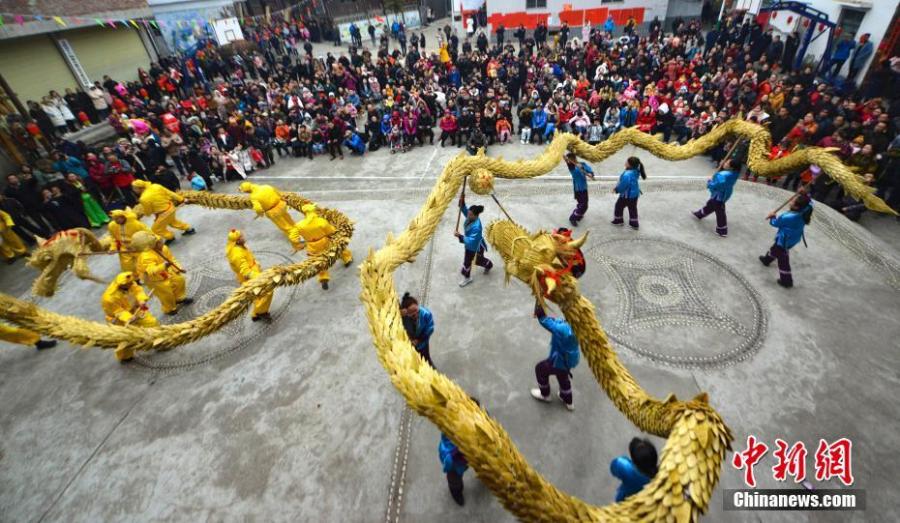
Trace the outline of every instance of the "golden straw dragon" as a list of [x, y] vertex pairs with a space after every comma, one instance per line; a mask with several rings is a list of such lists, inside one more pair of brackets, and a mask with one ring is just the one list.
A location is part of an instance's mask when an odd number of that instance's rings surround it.
[[636, 521], [685, 522], [698, 520], [708, 506], [733, 435], [703, 393], [688, 401], [680, 401], [672, 395], [660, 401], [641, 388], [620, 361], [599, 323], [592, 304], [578, 292], [573, 276], [564, 274], [548, 287], [546, 273], [561, 265], [563, 254], [544, 233], [531, 234], [508, 219], [491, 225], [487, 237], [504, 258], [509, 276], [513, 276], [530, 285], [537, 298], [556, 302], [573, 328], [594, 376], [615, 405], [640, 429], [667, 439], [657, 475], [642, 491], [619, 503], [598, 508], [557, 489], [529, 465], [500, 424], [479, 407], [460, 386], [424, 362], [409, 342], [400, 317], [392, 273], [403, 263], [412, 262], [430, 240], [465, 179], [477, 194], [491, 194], [494, 177], [513, 179], [535, 178], [553, 170], [568, 149], [591, 162], [600, 162], [630, 143], [666, 160], [682, 160], [703, 153], [731, 136], [750, 140], [748, 166], [755, 173], [768, 178], [817, 164], [848, 193], [873, 210], [888, 213], [894, 212], [828, 150], [814, 147], [797, 151], [781, 159], [770, 162], [766, 155], [772, 139], [764, 127], [740, 120], [731, 120], [683, 146], [669, 145], [634, 128], [624, 129], [597, 146], [590, 146], [571, 134], [559, 134], [536, 160], [510, 162], [484, 156], [458, 156], [447, 165], [420, 211], [398, 237], [388, 236], [385, 246], [369, 255], [360, 270], [363, 302], [378, 357], [392, 382], [413, 410], [430, 420], [457, 444], [478, 476], [510, 512], [524, 521]]

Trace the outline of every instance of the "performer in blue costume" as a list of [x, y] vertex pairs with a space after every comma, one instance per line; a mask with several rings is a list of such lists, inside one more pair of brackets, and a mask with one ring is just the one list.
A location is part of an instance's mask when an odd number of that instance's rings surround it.
[[813, 208], [811, 200], [806, 194], [800, 193], [793, 200], [790, 206], [790, 210], [785, 212], [778, 216], [773, 212], [766, 216], [772, 226], [777, 228], [775, 242], [766, 254], [759, 257], [763, 265], [769, 266], [773, 260], [778, 260], [779, 276], [777, 282], [781, 287], [789, 288], [793, 286], [793, 281], [788, 251], [803, 239], [805, 226], [810, 222]]
[[575, 227], [583, 219], [588, 207], [589, 201], [587, 179], [595, 180], [594, 173], [588, 164], [584, 162], [579, 162], [575, 154], [570, 152], [566, 156], [565, 161], [573, 180], [573, 185], [574, 197], [577, 203], [575, 208], [569, 218], [570, 223]]
[[463, 278], [459, 283], [460, 288], [472, 283], [471, 273], [472, 263], [483, 268], [486, 275], [493, 268], [493, 262], [484, 256], [487, 246], [482, 234], [483, 227], [479, 217], [485, 207], [478, 205], [466, 207], [464, 195], [460, 195], [459, 203], [460, 212], [465, 217], [464, 228], [464, 234], [455, 233], [460, 243], [465, 244], [465, 254], [461, 273]]
[[410, 340], [416, 349], [426, 362], [434, 368], [433, 362], [430, 356], [430, 351], [429, 340], [434, 331], [434, 323], [433, 316], [430, 310], [425, 307], [418, 304], [418, 301], [407, 292], [403, 296], [400, 302], [400, 307], [404, 328]]
[[715, 213], [717, 221], [716, 233], [721, 237], [727, 237], [727, 219], [725, 205], [732, 195], [734, 186], [739, 178], [739, 173], [734, 170], [731, 158], [727, 159], [722, 162], [721, 170], [715, 173], [713, 177], [706, 183], [711, 196], [704, 207], [692, 213], [698, 219], [702, 219], [710, 214]]
[[629, 213], [629, 225], [635, 229], [639, 228], [637, 205], [638, 199], [641, 193], [639, 185], [639, 179], [646, 179], [646, 173], [642, 162], [636, 157], [629, 157], [626, 162], [626, 170], [620, 175], [618, 183], [612, 191], [620, 196], [615, 203], [613, 225], [624, 225], [623, 214], [627, 206]]

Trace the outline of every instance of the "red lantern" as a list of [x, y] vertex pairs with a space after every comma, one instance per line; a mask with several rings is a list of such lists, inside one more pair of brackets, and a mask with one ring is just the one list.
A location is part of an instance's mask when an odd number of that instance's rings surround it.
[[787, 19], [787, 23], [790, 24], [792, 23], [794, 19], [793, 16], [789, 16]]
[[804, 19], [803, 22], [803, 27], [809, 27], [810, 23], [809, 19]]
[[820, 32], [824, 31], [826, 26], [825, 25], [824, 23], [820, 23], [818, 29]]
[[839, 26], [834, 29], [835, 36], [840, 36], [842, 33], [842, 27]]
[[771, 18], [773, 19], [777, 18], [777, 16], [778, 12], [776, 11], [777, 12], [772, 12]]

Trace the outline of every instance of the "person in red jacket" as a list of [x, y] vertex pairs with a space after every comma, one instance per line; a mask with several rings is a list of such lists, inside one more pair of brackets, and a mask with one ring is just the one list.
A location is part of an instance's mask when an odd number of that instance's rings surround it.
[[635, 123], [640, 131], [648, 133], [652, 133], [656, 125], [656, 116], [649, 105], [643, 108]]
[[121, 160], [114, 154], [107, 155], [106, 173], [112, 183], [124, 199], [127, 205], [131, 206], [135, 205], [137, 201], [131, 188], [134, 177], [130, 165], [125, 161]]
[[440, 141], [442, 148], [446, 139], [450, 138], [452, 146], [457, 146], [457, 136], [458, 126], [457, 121], [450, 111], [445, 111], [444, 115], [440, 120], [439, 125], [441, 130]]

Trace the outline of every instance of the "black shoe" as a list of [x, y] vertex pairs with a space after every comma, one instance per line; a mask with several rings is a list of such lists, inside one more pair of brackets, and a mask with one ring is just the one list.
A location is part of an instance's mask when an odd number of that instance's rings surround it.
[[194, 301], [194, 299], [189, 297], [177, 302], [180, 305], [189, 305], [193, 303]]
[[171, 239], [166, 239], [164, 243], [166, 244], [164, 245], [169, 245], [175, 241], [175, 238], [169, 238]]
[[637, 230], [639, 229], [639, 225], [637, 225], [629, 224], [629, 225], [632, 229]]
[[614, 220], [610, 222], [610, 223], [615, 226], [623, 226], [624, 224], [624, 222], [618, 222]]
[[576, 219], [570, 218], [569, 220], [570, 224], [574, 227], [577, 227], [578, 225], [578, 223]]
[[793, 287], [793, 283], [791, 282], [785, 282], [780, 279], [779, 279], [775, 281], [778, 283], [777, 284], [784, 288], [789, 288]]
[[186, 236], [195, 234], [196, 232], [197, 231], [193, 228], [190, 228], [182, 233], [182, 236]]
[[329, 286], [328, 281], [324, 281], [320, 283], [323, 290], [328, 290], [329, 288]]
[[267, 323], [271, 323], [272, 319], [271, 315], [268, 313], [263, 313], [261, 314], [252, 316], [251, 319], [254, 322], [259, 321], [263, 321]]
[[763, 265], [767, 267], [770, 266], [772, 260], [767, 260], [766, 256], [759, 256], [758, 258], [762, 264]]
[[175, 310], [169, 312], [165, 312], [166, 315], [169, 316], [173, 316], [177, 315], [180, 311], [180, 308], [176, 308]]
[[47, 340], [41, 339], [35, 343], [35, 348], [38, 350], [42, 350], [52, 348], [57, 345], [57, 341], [53, 340]]

